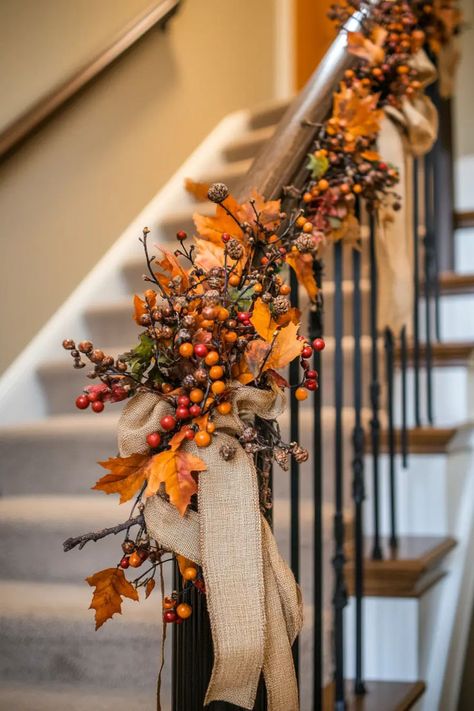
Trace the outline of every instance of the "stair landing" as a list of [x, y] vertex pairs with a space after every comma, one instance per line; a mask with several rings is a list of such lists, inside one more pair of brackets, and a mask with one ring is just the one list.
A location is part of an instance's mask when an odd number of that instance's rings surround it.
[[[357, 696], [353, 693], [353, 682], [346, 681], [346, 711], [408, 711], [422, 695], [425, 689], [425, 685], [422, 681], [412, 682], [382, 681], [372, 681], [366, 682], [366, 694]], [[325, 688], [324, 693], [323, 711], [334, 711], [334, 683]]]

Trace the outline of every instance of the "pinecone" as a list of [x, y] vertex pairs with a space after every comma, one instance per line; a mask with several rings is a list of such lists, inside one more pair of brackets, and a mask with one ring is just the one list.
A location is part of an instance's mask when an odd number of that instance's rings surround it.
[[296, 238], [294, 243], [300, 253], [312, 253], [316, 252], [316, 244], [314, 238], [310, 234], [302, 233]]
[[289, 462], [288, 451], [278, 447], [274, 449], [273, 454], [275, 460], [284, 471], [288, 471], [289, 467]]
[[235, 260], [239, 260], [242, 256], [243, 252], [243, 248], [241, 244], [235, 239], [231, 239], [227, 245], [227, 252], [230, 258]]
[[296, 444], [291, 449], [292, 455], [297, 463], [302, 463], [308, 460], [309, 456], [309, 451], [304, 448]]
[[241, 441], [246, 443], [251, 442], [256, 439], [257, 435], [257, 432], [253, 427], [249, 426], [245, 428], [244, 429], [240, 438]]
[[244, 444], [244, 449], [247, 453], [252, 454], [258, 453], [257, 452], [261, 449], [257, 443], [252, 442], [248, 442]]
[[272, 305], [272, 309], [275, 316], [279, 316], [284, 314], [288, 312], [290, 305], [289, 301], [283, 296], [278, 296], [273, 300]]
[[218, 267], [213, 267], [210, 271], [208, 275], [207, 282], [211, 290], [215, 290], [219, 291], [223, 287], [224, 283], [224, 279], [222, 269]]
[[221, 456], [225, 461], [229, 461], [233, 459], [235, 457], [236, 451], [236, 447], [232, 445], [228, 444], [224, 444], [220, 447], [219, 452]]
[[215, 203], [220, 203], [228, 197], [229, 193], [228, 187], [223, 183], [215, 183], [210, 186], [208, 192], [208, 196], [209, 200]]
[[191, 389], [196, 386], [196, 381], [193, 375], [189, 374], [184, 377], [182, 383], [184, 388]]
[[217, 305], [220, 301], [220, 296], [219, 291], [213, 289], [209, 289], [203, 294], [202, 298], [203, 302], [207, 305]]

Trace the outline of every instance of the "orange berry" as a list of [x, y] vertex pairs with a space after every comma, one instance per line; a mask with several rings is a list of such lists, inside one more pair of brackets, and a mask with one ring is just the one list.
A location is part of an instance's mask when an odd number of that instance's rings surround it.
[[296, 221], [296, 225], [301, 228], [305, 224], [306, 220], [307, 219], [303, 216], [299, 216]]
[[208, 422], [207, 426], [206, 427], [206, 431], [210, 433], [211, 434], [215, 432], [216, 428], [216, 426], [214, 422]]
[[240, 368], [238, 364], [236, 363], [234, 363], [231, 368], [231, 373], [234, 378], [237, 378], [240, 374]]
[[198, 403], [202, 401], [204, 397], [204, 393], [202, 389], [198, 388], [193, 388], [195, 389], [192, 389], [189, 396], [191, 401], [195, 403]]
[[344, 183], [340, 185], [340, 189], [341, 193], [346, 194], [348, 194], [350, 191], [350, 187], [348, 184]]
[[272, 244], [278, 241], [279, 238], [278, 237], [276, 234], [272, 234], [268, 239], [268, 243]]
[[207, 330], [212, 330], [214, 326], [214, 320], [204, 319], [201, 322], [201, 327]]
[[357, 194], [361, 193], [362, 191], [362, 186], [359, 184], [355, 184], [353, 187], [353, 192]]
[[211, 388], [212, 392], [216, 395], [220, 395], [221, 394], [225, 391], [226, 387], [225, 382], [220, 380], [216, 380], [218, 381], [213, 382]]
[[329, 183], [328, 180], [324, 179], [320, 179], [318, 183], [318, 189], [322, 191], [326, 191], [329, 187]]
[[240, 283], [240, 278], [238, 275], [234, 274], [232, 274], [229, 278], [229, 284], [234, 287], [238, 287]]
[[166, 596], [163, 601], [163, 609], [172, 609], [176, 606], [176, 602], [173, 598]]
[[190, 581], [194, 581], [197, 577], [197, 569], [194, 567], [188, 567], [183, 570], [182, 576], [185, 580]]
[[224, 340], [228, 343], [233, 343], [237, 340], [238, 336], [236, 332], [234, 331], [229, 331], [225, 333], [224, 334]]
[[306, 233], [311, 233], [313, 229], [313, 227], [312, 223], [306, 221], [303, 227], [303, 232]]
[[227, 308], [222, 307], [218, 309], [217, 315], [217, 319], [220, 321], [224, 321], [228, 318], [230, 314]]
[[215, 365], [210, 368], [209, 373], [211, 380], [217, 380], [221, 379], [224, 373], [222, 366], [216, 365]]
[[205, 447], [209, 446], [212, 440], [212, 439], [211, 435], [207, 432], [203, 430], [197, 432], [194, 438], [194, 441], [198, 447]]
[[305, 192], [303, 196], [303, 201], [307, 203], [311, 202], [312, 198], [312, 194], [309, 192]]
[[138, 551], [134, 551], [129, 557], [129, 562], [130, 566], [134, 567], [138, 567], [144, 562], [144, 558], [140, 554]]
[[192, 356], [194, 351], [193, 346], [191, 343], [184, 343], [180, 345], [179, 350], [180, 355], [185, 358], [188, 358]]
[[308, 396], [308, 392], [304, 388], [300, 387], [298, 388], [297, 388], [295, 392], [295, 396], [298, 401], [302, 401], [306, 400]]
[[189, 605], [185, 603], [181, 603], [181, 604], [177, 606], [176, 611], [178, 615], [181, 619], [186, 619], [190, 617], [192, 613], [192, 607]]
[[254, 292], [258, 294], [262, 292], [263, 291], [263, 287], [262, 284], [258, 283], [254, 285]]
[[213, 397], [208, 397], [205, 402], [204, 405], [204, 409], [208, 410], [209, 409], [213, 406], [214, 402], [215, 402]]
[[280, 294], [285, 296], [290, 294], [291, 292], [291, 288], [290, 286], [286, 284], [282, 284], [280, 287], [279, 292]]
[[173, 386], [169, 383], [162, 383], [162, 384], [161, 388], [163, 393], [166, 394], [172, 391], [173, 390]]
[[232, 404], [229, 402], [222, 402], [224, 403], [220, 403], [217, 407], [218, 412], [223, 415], [229, 415], [232, 410]]
[[219, 360], [219, 355], [217, 351], [211, 351], [206, 355], [205, 360], [206, 365], [211, 366], [216, 364]]

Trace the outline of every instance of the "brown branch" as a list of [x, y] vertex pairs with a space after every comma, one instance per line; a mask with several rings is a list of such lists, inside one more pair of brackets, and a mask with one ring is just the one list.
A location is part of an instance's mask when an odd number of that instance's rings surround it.
[[106, 528], [96, 532], [90, 532], [74, 538], [70, 538], [63, 542], [63, 548], [66, 553], [77, 546], [81, 549], [85, 546], [87, 542], [91, 541], [95, 542], [109, 535], [113, 534], [115, 535], [126, 529], [128, 529], [135, 525], [144, 525], [144, 518], [142, 512], [140, 514], [122, 523], [112, 527]]

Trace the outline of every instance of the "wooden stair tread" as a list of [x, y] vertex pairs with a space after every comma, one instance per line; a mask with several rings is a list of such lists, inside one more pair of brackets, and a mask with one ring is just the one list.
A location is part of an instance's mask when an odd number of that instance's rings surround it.
[[278, 124], [283, 115], [290, 105], [291, 99], [278, 99], [261, 106], [257, 107], [251, 111], [249, 121], [249, 127], [255, 129]]
[[451, 272], [441, 272], [439, 276], [439, 286], [442, 294], [465, 294], [474, 293], [474, 274], [460, 274], [455, 272]]
[[[464, 366], [468, 364], [474, 350], [474, 342], [435, 342], [431, 344], [432, 358], [433, 365], [441, 367], [460, 365]], [[415, 349], [414, 344], [411, 340], [407, 345], [407, 354], [408, 362], [411, 366], [414, 360], [414, 353]], [[419, 343], [419, 352], [420, 364], [423, 366], [426, 355], [426, 343]], [[400, 361], [401, 355], [399, 343], [395, 354], [398, 364]]]
[[[353, 682], [346, 681], [346, 711], [408, 711], [425, 691], [425, 685], [423, 681], [409, 682], [387, 681], [365, 681], [366, 694], [357, 696], [353, 693]], [[334, 683], [325, 686], [324, 692], [323, 711], [334, 711]]]
[[474, 210], [468, 211], [460, 211], [455, 213], [454, 218], [455, 227], [459, 229], [460, 228], [465, 228], [474, 227]]
[[[445, 453], [451, 440], [457, 431], [455, 427], [450, 428], [428, 427], [414, 427], [407, 430], [408, 445], [410, 453], [415, 454]], [[388, 452], [388, 430], [382, 430], [380, 440], [380, 447], [382, 452]], [[401, 441], [401, 430], [395, 429], [395, 441], [396, 451], [400, 451]], [[370, 446], [370, 433], [367, 433], [367, 442]]]
[[[444, 576], [444, 571], [438, 566], [446, 556], [456, 545], [456, 541], [452, 537], [426, 536], [400, 536], [397, 549], [391, 549], [388, 538], [383, 537], [381, 542], [384, 558], [380, 560], [373, 560], [371, 556], [372, 544], [372, 537], [366, 537], [364, 541], [365, 556], [364, 565], [364, 590], [366, 595], [372, 596], [395, 597], [419, 597]], [[353, 595], [353, 577], [354, 573], [353, 548], [350, 547], [346, 569], [349, 592]]]

